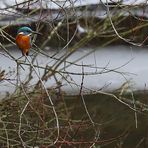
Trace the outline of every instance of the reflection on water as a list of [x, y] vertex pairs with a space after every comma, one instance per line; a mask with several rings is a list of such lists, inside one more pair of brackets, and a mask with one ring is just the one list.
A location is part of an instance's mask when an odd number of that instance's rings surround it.
[[[80, 49], [69, 57], [66, 61], [72, 62], [77, 61], [75, 66], [72, 64], [68, 67], [64, 69], [65, 63], [64, 61], [58, 68], [61, 72], [62, 75], [57, 74], [56, 76], [58, 80], [62, 83], [62, 90], [69, 94], [78, 94], [80, 90], [80, 86], [82, 81], [82, 75], [80, 75], [82, 72], [88, 74], [84, 76], [83, 87], [83, 93], [89, 93], [94, 90], [98, 90], [100, 89], [104, 91], [110, 91], [115, 90], [122, 86], [125, 82], [129, 81], [130, 89], [135, 90], [143, 90], [147, 89], [147, 83], [148, 67], [146, 63], [148, 63], [148, 52], [145, 48], [141, 48], [126, 46], [110, 46], [102, 49], [96, 49], [94, 53], [94, 48], [88, 48]], [[0, 91], [2, 93], [6, 91], [13, 92], [17, 83], [18, 76], [16, 70], [16, 64], [14, 61], [3, 55], [1, 55], [1, 61], [0, 65], [1, 69], [5, 69], [7, 72], [12, 71], [7, 77], [12, 81], [5, 81], [1, 82]], [[34, 62], [35, 65], [39, 65], [45, 67], [46, 65], [51, 66], [55, 63], [55, 60], [43, 55], [38, 55]], [[24, 82], [27, 78], [29, 71], [28, 66], [22, 65], [25, 70], [20, 68], [19, 74], [21, 82]], [[57, 84], [53, 77], [46, 82], [46, 86], [49, 87]], [[17, 58], [21, 56], [20, 50], [14, 50], [14, 49], [10, 51], [12, 55]], [[38, 78], [34, 72], [33, 79], [30, 83], [30, 87], [34, 85], [38, 80]], [[65, 51], [58, 50], [58, 53], [53, 58], [58, 58], [65, 55]], [[36, 68], [40, 76], [42, 76], [44, 72], [44, 69]], [[50, 50], [45, 52], [50, 55], [54, 55], [56, 51]], [[78, 65], [88, 65], [83, 67]], [[70, 72], [69, 76], [66, 72]], [[69, 82], [64, 79], [66, 78]], [[66, 62], [66, 67], [68, 64]], [[23, 58], [20, 60], [24, 60]], [[65, 76], [65, 78], [62, 77]]]

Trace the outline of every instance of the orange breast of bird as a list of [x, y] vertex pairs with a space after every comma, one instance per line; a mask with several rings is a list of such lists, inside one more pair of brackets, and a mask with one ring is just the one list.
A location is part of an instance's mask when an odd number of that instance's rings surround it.
[[31, 48], [30, 40], [30, 36], [26, 35], [18, 34], [16, 38], [16, 43], [19, 48], [22, 52], [22, 54], [28, 56], [30, 48]]

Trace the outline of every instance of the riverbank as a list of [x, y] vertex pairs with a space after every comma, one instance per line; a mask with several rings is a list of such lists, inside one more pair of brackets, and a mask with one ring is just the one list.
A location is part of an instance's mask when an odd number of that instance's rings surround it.
[[56, 48], [67, 47], [72, 47], [76, 44], [78, 48], [91, 45], [97, 46], [118, 45], [125, 44], [129, 45], [142, 46], [140, 47], [147, 45], [147, 12], [147, 5], [142, 4], [136, 5], [124, 5], [119, 3], [115, 4], [115, 3], [108, 5], [105, 3], [101, 3], [97, 4], [83, 5], [78, 6], [78, 5], [72, 7], [72, 5], [66, 7], [62, 7], [54, 8], [50, 7], [44, 8], [45, 7], [40, 8], [37, 4], [36, 8], [31, 5], [29, 9], [25, 3], [23, 8], [21, 7], [23, 4], [18, 4], [18, 8], [14, 5], [15, 12], [6, 8], [1, 10], [2, 16], [0, 23], [0, 25], [2, 28], [0, 37], [2, 44], [9, 44], [10, 46], [15, 42], [14, 38], [16, 37], [17, 30], [22, 26], [28, 26], [37, 31], [41, 32], [44, 36], [39, 36], [34, 40], [36, 45], [37, 45], [43, 50], [48, 46]]

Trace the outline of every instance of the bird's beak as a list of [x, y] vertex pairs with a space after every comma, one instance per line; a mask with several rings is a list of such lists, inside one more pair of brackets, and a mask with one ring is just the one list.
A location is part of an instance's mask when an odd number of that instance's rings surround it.
[[43, 34], [35, 31], [32, 31], [33, 35], [34, 34], [42, 35]]

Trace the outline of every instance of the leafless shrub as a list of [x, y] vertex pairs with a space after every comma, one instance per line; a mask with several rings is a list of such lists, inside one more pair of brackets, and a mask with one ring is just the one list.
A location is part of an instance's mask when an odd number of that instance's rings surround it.
[[[50, 3], [54, 4], [59, 8], [56, 10], [52, 10], [46, 5], [44, 0], [30, 0], [22, 2], [15, 1], [15, 4], [7, 6], [1, 9], [2, 26], [0, 31], [1, 39], [0, 46], [3, 51], [1, 54], [10, 59], [16, 63], [17, 82], [15, 85], [16, 89], [14, 93], [8, 96], [9, 99], [1, 101], [0, 122], [1, 129], [0, 140], [0, 145], [3, 147], [49, 147], [53, 145], [60, 147], [64, 146], [81, 147], [95, 147], [95, 145], [107, 145], [113, 143], [118, 143], [121, 147], [121, 143], [129, 134], [127, 129], [120, 134], [104, 139], [101, 136], [103, 130], [101, 126], [107, 124], [104, 122], [99, 124], [95, 112], [89, 108], [84, 96], [87, 91], [92, 95], [99, 94], [106, 96], [115, 100], [119, 103], [124, 105], [134, 112], [134, 116], [136, 128], [138, 127], [138, 116], [137, 114], [142, 112], [147, 114], [148, 106], [144, 103], [135, 100], [132, 89], [130, 89], [129, 81], [126, 79], [126, 75], [130, 73], [121, 72], [120, 69], [129, 63], [130, 61], [119, 67], [116, 67], [112, 69], [108, 68], [108, 64], [104, 67], [100, 67], [96, 66], [76, 63], [97, 50], [95, 48], [88, 53], [78, 58], [72, 62], [67, 59], [80, 48], [95, 42], [99, 41], [100, 47], [104, 47], [112, 43], [122, 42], [137, 46], [142, 46], [146, 43], [147, 35], [143, 35], [140, 41], [141, 36], [137, 35], [138, 30], [144, 30], [147, 26], [146, 19], [134, 15], [133, 16], [129, 10], [129, 6], [118, 5], [110, 6], [107, 0], [105, 5], [96, 4], [95, 11], [92, 10], [93, 6], [79, 7], [75, 7], [75, 1], [63, 1], [59, 4], [57, 1], [51, 0]], [[9, 49], [9, 47], [15, 47], [15, 37], [18, 26], [27, 25], [28, 24], [36, 30], [43, 33], [43, 37], [34, 36], [32, 42], [32, 56], [19, 59], [14, 56]], [[126, 82], [116, 94], [104, 92], [102, 87], [98, 90], [91, 90], [90, 88], [86, 88], [83, 83], [86, 76], [99, 75], [114, 72], [123, 76]], [[65, 99], [67, 96], [65, 92], [61, 89], [64, 84], [62, 84], [61, 80], [65, 81], [70, 85], [68, 86], [74, 85], [80, 90], [76, 100], [83, 105], [79, 108], [77, 102], [73, 105], [69, 104]], [[36, 59], [40, 55], [44, 57], [50, 59], [51, 65], [41, 66]], [[132, 17], [131, 21], [133, 20], [139, 23], [129, 28], [122, 25], [130, 17]], [[81, 72], [73, 72], [65, 70], [72, 65], [83, 68]], [[49, 47], [50, 42], [52, 47], [61, 48], [51, 55], [44, 50]], [[21, 71], [25, 71], [26, 66], [29, 70], [26, 81], [21, 81]], [[7, 76], [4, 70], [0, 72], [0, 81], [11, 81]], [[75, 83], [71, 75], [78, 75], [82, 78], [80, 84]], [[57, 85], [50, 87], [46, 87], [46, 82], [53, 78]], [[97, 16], [98, 8], [105, 12], [105, 18], [101, 19]], [[80, 117], [75, 117], [73, 112], [77, 109], [81, 109]], [[131, 99], [125, 97], [124, 94], [128, 91], [130, 90]], [[35, 76], [37, 78], [37, 82], [33, 86], [30, 84]], [[86, 72], [84, 69], [89, 67], [95, 72]], [[124, 15], [125, 10], [128, 10], [129, 15], [128, 17]], [[112, 15], [116, 12], [121, 11], [118, 15]], [[40, 74], [40, 70], [44, 71], [42, 75]], [[92, 11], [93, 14], [88, 14]]]

